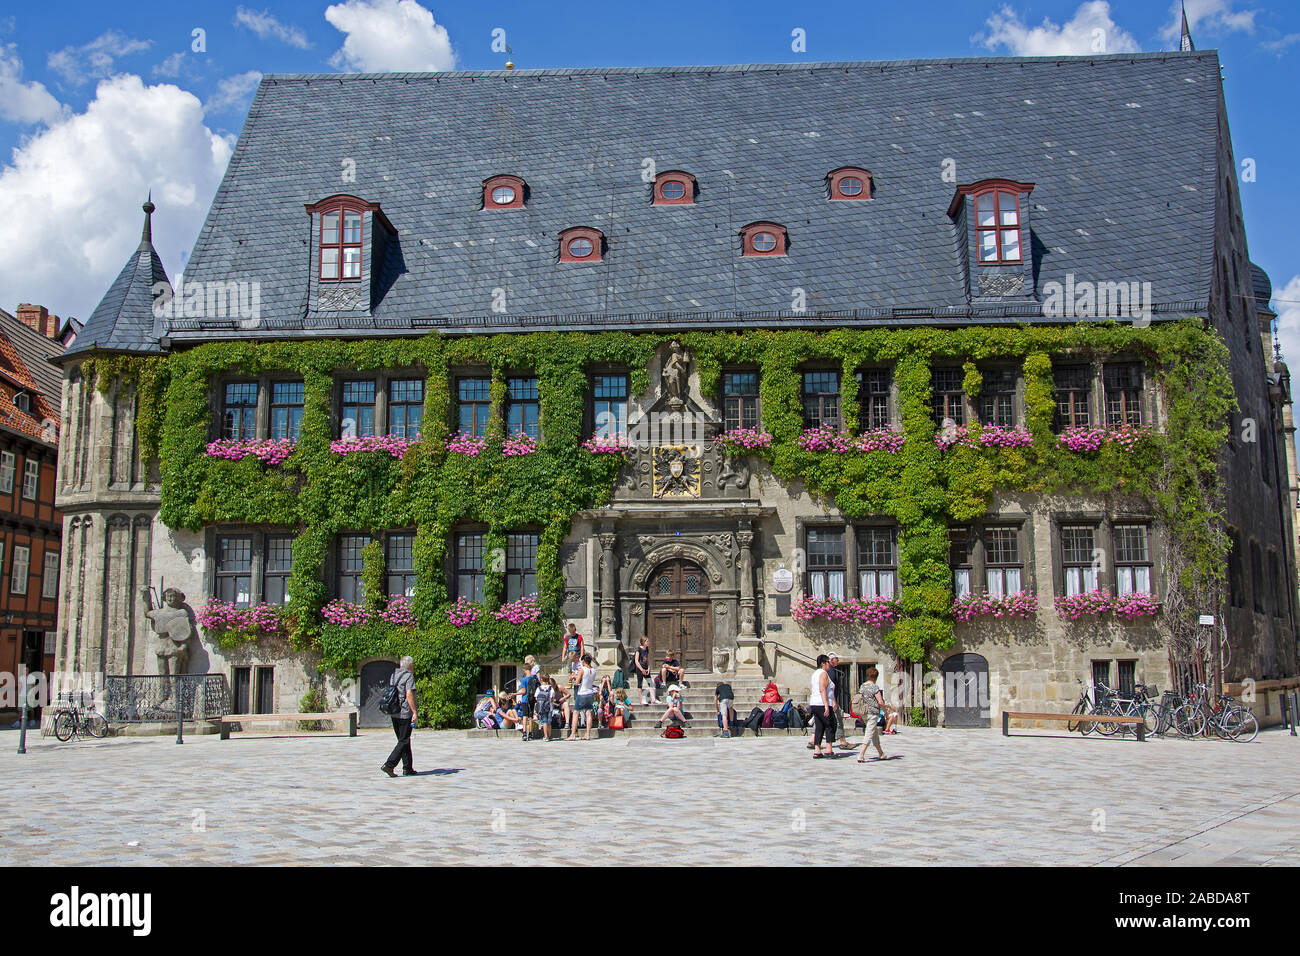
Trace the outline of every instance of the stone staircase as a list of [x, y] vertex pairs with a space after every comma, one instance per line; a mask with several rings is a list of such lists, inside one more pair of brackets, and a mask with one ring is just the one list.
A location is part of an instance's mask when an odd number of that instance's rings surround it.
[[[735, 694], [735, 707], [739, 720], [743, 721], [753, 707], [780, 709], [783, 704], [761, 704], [760, 700], [769, 681], [765, 678], [734, 678], [724, 675], [687, 672], [687, 685], [682, 691], [683, 711], [692, 727], [684, 731], [687, 738], [709, 738], [719, 732], [713, 698], [715, 686], [724, 681], [730, 684]], [[641, 706], [634, 679], [627, 691], [629, 700], [633, 706], [633, 719], [624, 730], [593, 729], [593, 737], [608, 738], [657, 738], [663, 730], [654, 726], [665, 710], [666, 704]], [[520, 741], [523, 734], [514, 730], [488, 730], [477, 728], [466, 731], [470, 738], [496, 738]], [[797, 729], [789, 731], [773, 728], [763, 731], [763, 737], [782, 738], [801, 733]], [[789, 698], [791, 687], [779, 686], [783, 702]], [[755, 736], [741, 728], [737, 736], [751, 737]], [[796, 695], [796, 702], [806, 704], [806, 700]], [[580, 723], [579, 736], [583, 732]], [[562, 735], [561, 730], [552, 733]]]

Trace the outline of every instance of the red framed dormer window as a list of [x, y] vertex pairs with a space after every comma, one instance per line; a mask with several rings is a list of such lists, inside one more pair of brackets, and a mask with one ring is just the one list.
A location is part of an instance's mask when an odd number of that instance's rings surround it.
[[681, 205], [694, 204], [696, 180], [690, 173], [674, 170], [658, 174], [655, 179], [652, 204], [657, 205]]
[[604, 235], [599, 230], [589, 227], [573, 227], [562, 231], [559, 235], [561, 262], [589, 263], [602, 261]]
[[1023, 205], [1035, 184], [999, 179], [993, 179], [959, 187], [949, 210], [949, 216], [955, 216], [964, 197], [971, 198], [976, 237], [976, 261], [982, 265], [1020, 264], [1024, 261], [1023, 229], [1025, 209]]
[[523, 208], [526, 184], [521, 178], [509, 175], [496, 175], [483, 182], [483, 209], [512, 209]]
[[334, 196], [315, 204], [307, 206], [307, 212], [315, 219], [318, 250], [317, 264], [320, 281], [356, 281], [361, 278], [363, 263], [364, 212], [378, 209], [377, 204], [370, 204], [350, 196]]
[[871, 200], [872, 174], [867, 170], [856, 167], [843, 167], [828, 173], [829, 189], [829, 198], [834, 201], [850, 201]]
[[787, 249], [788, 239], [785, 227], [772, 222], [760, 221], [744, 226], [741, 231], [742, 243], [742, 257], [752, 257], [785, 256]]

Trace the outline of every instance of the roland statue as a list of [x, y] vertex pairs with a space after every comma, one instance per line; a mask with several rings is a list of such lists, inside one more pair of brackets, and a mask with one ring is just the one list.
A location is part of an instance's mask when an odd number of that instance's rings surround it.
[[145, 605], [145, 615], [150, 619], [154, 637], [154, 650], [157, 660], [158, 673], [164, 677], [185, 675], [191, 639], [196, 636], [188, 609], [185, 604], [186, 595], [175, 588], [166, 588], [162, 594], [162, 602], [156, 609], [153, 605], [151, 587], [145, 586], [139, 589]]

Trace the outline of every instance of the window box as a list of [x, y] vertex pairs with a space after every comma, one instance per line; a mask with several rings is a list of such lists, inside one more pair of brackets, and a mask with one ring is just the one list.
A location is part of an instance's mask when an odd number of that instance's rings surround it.
[[1106, 587], [1073, 595], [1057, 595], [1054, 602], [1058, 612], [1066, 619], [1072, 621], [1085, 617], [1099, 617], [1110, 612], [1122, 620], [1131, 621], [1153, 616], [1159, 612], [1162, 603], [1153, 594], [1142, 592], [1115, 597]]
[[501, 606], [498, 610], [491, 612], [493, 617], [515, 625], [519, 624], [538, 621], [541, 616], [541, 611], [536, 598], [532, 596], [525, 596]]
[[506, 438], [503, 445], [501, 454], [506, 457], [517, 457], [536, 453], [539, 449], [536, 438], [526, 432], [520, 431]]
[[719, 434], [715, 440], [733, 454], [738, 453], [770, 448], [773, 439], [772, 435], [756, 427], [752, 428], [744, 428], [736, 427]]
[[278, 465], [288, 458], [295, 449], [295, 441], [287, 439], [219, 439], [208, 444], [205, 451], [205, 456], [237, 461], [249, 457], [255, 457], [268, 465]]
[[1058, 446], [1077, 452], [1091, 452], [1099, 450], [1103, 444], [1109, 443], [1118, 445], [1128, 452], [1133, 452], [1140, 443], [1153, 437], [1155, 433], [1151, 427], [1138, 425], [1104, 426], [1090, 426], [1077, 425], [1064, 428], [1058, 436]]
[[247, 642], [270, 636], [283, 636], [287, 631], [287, 623], [283, 606], [269, 603], [243, 606], [214, 597], [195, 613], [197, 623], [226, 650]]
[[359, 437], [349, 437], [333, 440], [329, 448], [333, 454], [346, 455], [361, 452], [386, 452], [394, 458], [400, 459], [413, 447], [420, 443], [418, 434], [412, 439], [406, 439], [393, 434], [379, 436], [372, 435]]
[[834, 622], [880, 627], [891, 625], [898, 618], [898, 606], [894, 597], [862, 598], [850, 598], [839, 600], [826, 600], [803, 595], [792, 607], [792, 615], [798, 620], [805, 623]]
[[476, 435], [462, 430], [446, 442], [446, 447], [449, 452], [465, 455], [469, 457], [478, 457], [486, 448], [488, 443], [486, 437]]
[[969, 622], [981, 617], [1006, 618], [1012, 617], [1029, 618], [1036, 616], [1039, 606], [1035, 593], [1022, 591], [1008, 596], [991, 596], [983, 592], [963, 595], [955, 601], [952, 610], [953, 617], [958, 621]]
[[956, 446], [973, 448], [1026, 447], [1033, 443], [1032, 433], [1024, 426], [1010, 426], [988, 425], [983, 427], [975, 426], [954, 426], [941, 429], [935, 436], [935, 444], [943, 450]]
[[829, 452], [840, 454], [856, 452], [885, 451], [892, 454], [898, 452], [905, 445], [905, 438], [901, 429], [895, 426], [887, 426], [870, 430], [856, 437], [824, 425], [818, 428], [805, 429], [796, 441], [797, 447], [810, 452]]
[[418, 623], [410, 599], [403, 595], [396, 595], [389, 598], [385, 607], [378, 610], [372, 609], [364, 605], [340, 599], [332, 600], [322, 608], [321, 614], [325, 621], [338, 627], [347, 628], [363, 626], [378, 622], [400, 627], [413, 627]]
[[594, 454], [626, 454], [629, 448], [629, 441], [624, 435], [595, 435], [582, 443], [582, 449]]

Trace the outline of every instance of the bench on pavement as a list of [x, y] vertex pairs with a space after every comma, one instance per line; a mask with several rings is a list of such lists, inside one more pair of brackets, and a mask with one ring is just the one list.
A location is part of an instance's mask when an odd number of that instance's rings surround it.
[[1074, 723], [1095, 723], [1134, 724], [1136, 737], [1139, 742], [1145, 741], [1146, 732], [1144, 718], [1136, 716], [1096, 715], [1026, 712], [1004, 711], [1002, 713], [1002, 736], [1010, 736], [1009, 719], [1025, 719], [1069, 722]]
[[[346, 719], [348, 724], [348, 736], [353, 737], [357, 736], [357, 710], [341, 712], [311, 713], [234, 714], [221, 716], [220, 740], [229, 740], [233, 723], [240, 723], [306, 721], [341, 721]], [[306, 735], [312, 732], [300, 732], [292, 735]]]

